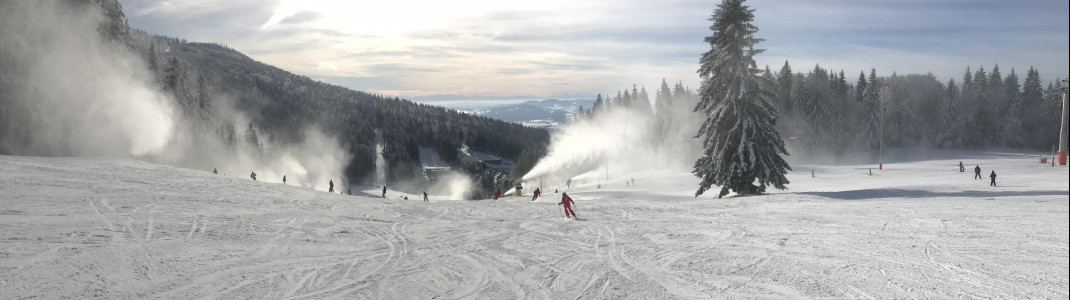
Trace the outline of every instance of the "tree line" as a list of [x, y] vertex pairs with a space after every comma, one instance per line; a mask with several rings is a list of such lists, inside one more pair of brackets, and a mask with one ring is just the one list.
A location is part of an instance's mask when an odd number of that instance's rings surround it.
[[1004, 76], [997, 64], [988, 72], [983, 66], [973, 70], [967, 67], [961, 80], [949, 79], [944, 84], [932, 74], [919, 74], [878, 76], [875, 69], [860, 73], [856, 81], [850, 83], [842, 70], [836, 73], [818, 66], [804, 72], [794, 72], [787, 61], [777, 73], [766, 68], [763, 76], [775, 82], [776, 95], [774, 102], [783, 120], [779, 130], [789, 136], [789, 145], [802, 155], [831, 155], [879, 148], [881, 141], [887, 147], [977, 148], [1002, 147], [1047, 150], [1058, 142], [1061, 80], [1044, 87], [1037, 70], [1030, 66], [1022, 82], [1015, 68]]
[[[195, 121], [197, 130], [212, 133], [229, 145], [241, 144], [242, 136], [231, 120], [212, 120], [212, 103], [214, 98], [227, 97], [251, 118], [244, 130], [244, 142], [254, 147], [261, 147], [264, 142], [285, 144], [300, 141], [302, 137], [301, 128], [314, 124], [328, 133], [338, 136], [353, 157], [346, 169], [346, 176], [353, 182], [361, 182], [374, 169], [375, 129], [383, 129], [384, 156], [389, 165], [389, 181], [411, 180], [420, 165], [419, 147], [432, 147], [447, 161], [465, 170], [457, 158], [457, 150], [463, 145], [516, 160], [518, 168], [531, 167], [537, 158], [524, 153], [544, 151], [549, 138], [547, 131], [479, 116], [465, 114], [452, 109], [411, 102], [403, 99], [361, 92], [299, 76], [253, 60], [242, 54], [223, 45], [187, 42], [177, 39], [145, 34], [135, 46], [142, 51], [167, 92], [171, 92], [188, 118]], [[157, 48], [167, 48], [166, 54], [162, 54]]]

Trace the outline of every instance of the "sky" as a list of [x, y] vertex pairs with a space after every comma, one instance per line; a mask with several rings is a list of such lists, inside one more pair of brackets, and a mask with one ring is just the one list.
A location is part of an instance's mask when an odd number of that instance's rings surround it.
[[[450, 1], [425, 0], [357, 1], [325, 0], [120, 0], [131, 26], [155, 34], [227, 45], [257, 60], [315, 79], [363, 91], [418, 100], [523, 98], [590, 97], [640, 85], [654, 91], [663, 79], [698, 88], [698, 59], [710, 46], [702, 40], [711, 33], [709, 18], [719, 0], [568, 0], [512, 1], [476, 0]], [[1013, 68], [1021, 75], [1031, 66], [1037, 68], [1045, 82], [1068, 77], [1070, 26], [1067, 1], [1041, 0], [1006, 1], [928, 0], [808, 0], [790, 1], [754, 0], [743, 3], [756, 10], [754, 23], [766, 52], [756, 57], [758, 65], [778, 69], [788, 60], [797, 73], [819, 66], [845, 72], [850, 79], [874, 67], [879, 75], [933, 73], [942, 81], [961, 77], [967, 66], [990, 68], [998, 64], [1005, 75]]]

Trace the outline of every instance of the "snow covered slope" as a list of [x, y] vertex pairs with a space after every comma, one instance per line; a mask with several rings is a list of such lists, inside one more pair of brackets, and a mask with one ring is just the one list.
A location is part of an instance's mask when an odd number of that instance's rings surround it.
[[889, 164], [883, 172], [858, 166], [815, 166], [812, 178], [809, 166], [796, 165], [789, 188], [770, 195], [717, 199], [691, 197], [698, 181], [686, 173], [634, 173], [636, 186], [625, 186], [623, 176], [604, 182], [576, 182], [568, 192], [576, 201], [581, 222], [563, 218], [553, 186], [545, 186], [544, 198], [507, 197], [499, 201], [418, 201], [342, 195], [127, 160], [83, 158], [0, 157], [0, 299], [39, 298], [356, 298], [426, 299], [431, 298], [537, 299], [612, 298], [649, 299], [702, 298], [730, 299], [824, 297], [871, 298], [1068, 298], [1068, 208], [1070, 176], [1066, 167], [1041, 166], [1034, 156], [1000, 153], [977, 153], [964, 162], [969, 166], [980, 164], [986, 176], [993, 167], [999, 175], [999, 188], [957, 170], [958, 159]]

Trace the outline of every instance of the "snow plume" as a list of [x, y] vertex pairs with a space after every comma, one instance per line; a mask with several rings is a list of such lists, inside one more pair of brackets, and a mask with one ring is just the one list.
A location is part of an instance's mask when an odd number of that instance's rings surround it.
[[450, 200], [458, 200], [469, 199], [469, 194], [474, 183], [471, 177], [461, 173], [455, 172], [450, 172], [435, 181], [428, 189], [430, 194], [439, 195], [444, 195], [448, 196]]
[[2, 92], [0, 105], [13, 128], [6, 128], [0, 135], [0, 150], [14, 154], [36, 155], [111, 156], [139, 156], [161, 151], [172, 137], [175, 125], [173, 109], [169, 98], [152, 87], [148, 79], [152, 78], [142, 62], [123, 44], [103, 41], [97, 29], [105, 19], [99, 9], [57, 1], [5, 1], [0, 7], [0, 69], [0, 77]]
[[[254, 147], [244, 142], [250, 118], [230, 106], [226, 98], [217, 99], [209, 120], [194, 118], [182, 110], [170, 93], [162, 91], [153, 80], [154, 76], [145, 63], [125, 43], [105, 41], [98, 29], [106, 19], [97, 6], [76, 4], [72, 1], [45, 0], [41, 1], [0, 1], [0, 153], [42, 156], [100, 156], [137, 158], [159, 163], [210, 171], [216, 167], [220, 173], [248, 178], [250, 172], [257, 172], [259, 180], [280, 182], [285, 174], [289, 183], [309, 187], [325, 188], [330, 179], [340, 186], [349, 156], [337, 140], [312, 127], [304, 129], [295, 143], [274, 145], [270, 137], [260, 132], [260, 145]], [[232, 146], [212, 131], [233, 125], [238, 140]]]
[[614, 182], [621, 182], [636, 177], [641, 177], [649, 170], [688, 170], [697, 158], [698, 148], [695, 139], [689, 138], [698, 130], [693, 123], [684, 119], [671, 125], [657, 120], [647, 112], [618, 108], [610, 109], [579, 120], [557, 132], [551, 138], [551, 144], [545, 157], [522, 178], [529, 184], [525, 187], [532, 190], [540, 184], [545, 187], [564, 187], [567, 180], [572, 179], [574, 185]]

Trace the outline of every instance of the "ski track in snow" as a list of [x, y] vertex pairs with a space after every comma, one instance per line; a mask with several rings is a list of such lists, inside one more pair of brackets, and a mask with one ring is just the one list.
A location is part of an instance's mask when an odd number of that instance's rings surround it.
[[1002, 187], [990, 188], [987, 180], [971, 180], [972, 173], [957, 173], [957, 160], [893, 164], [869, 177], [856, 166], [819, 166], [814, 178], [808, 170], [790, 175], [790, 189], [768, 195], [714, 199], [691, 196], [697, 181], [685, 174], [638, 176], [636, 188], [617, 182], [574, 186], [569, 192], [583, 221], [565, 219], [553, 193], [533, 203], [526, 197], [506, 197], [499, 201], [420, 201], [348, 196], [127, 160], [91, 158], [37, 158], [0, 156], [0, 299], [41, 298], [226, 298], [293, 299], [347, 298], [398, 299], [545, 299], [864, 298], [869, 299], [1068, 298], [1068, 170], [1035, 165], [1033, 156], [1001, 154], [968, 163], [997, 168]]

